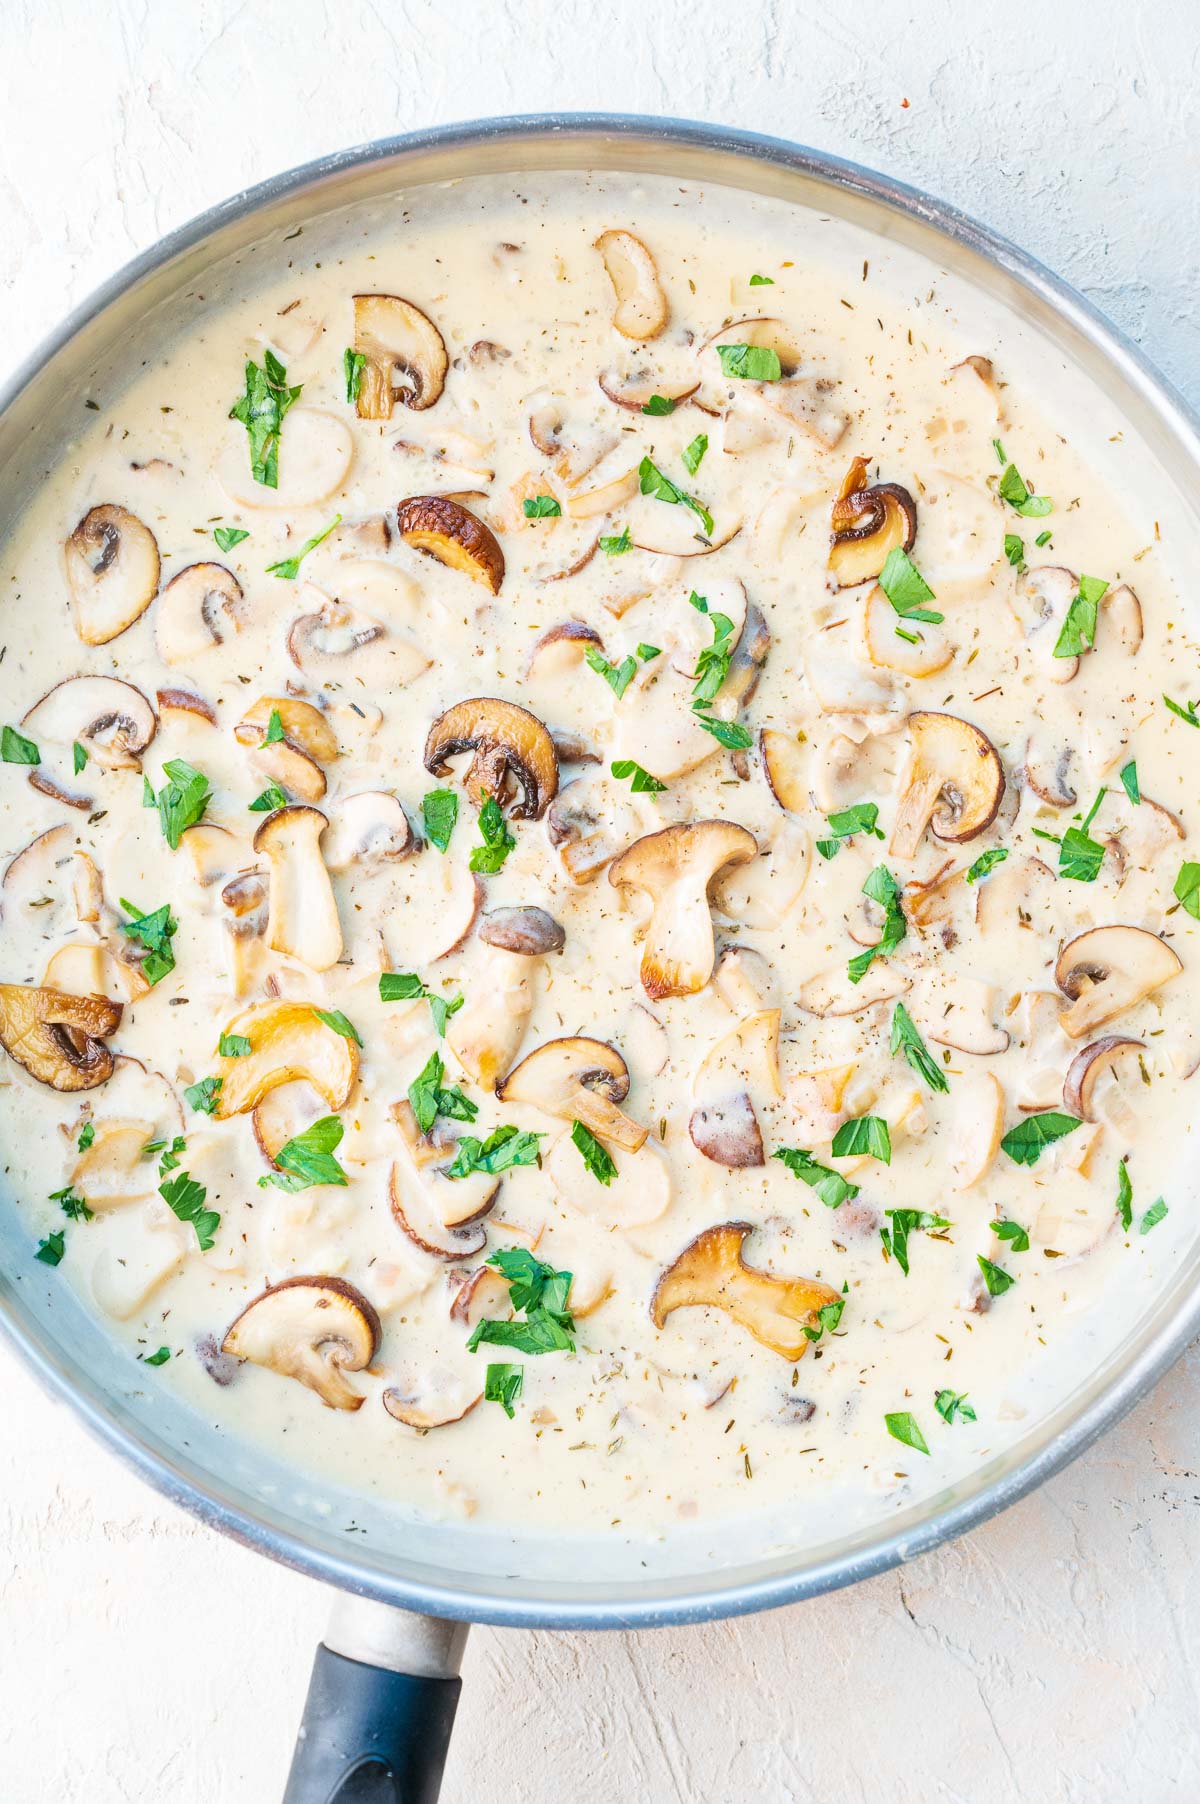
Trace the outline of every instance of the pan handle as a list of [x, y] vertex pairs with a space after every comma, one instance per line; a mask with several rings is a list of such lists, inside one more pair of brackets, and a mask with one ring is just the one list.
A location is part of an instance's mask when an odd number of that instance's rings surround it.
[[318, 1647], [283, 1804], [436, 1804], [461, 1686], [458, 1675], [469, 1625], [424, 1617], [344, 1593], [338, 1599], [323, 1643]]

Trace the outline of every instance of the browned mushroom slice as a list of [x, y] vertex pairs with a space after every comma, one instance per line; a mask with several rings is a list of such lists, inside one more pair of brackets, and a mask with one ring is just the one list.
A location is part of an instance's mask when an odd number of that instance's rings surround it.
[[496, 909], [485, 914], [479, 929], [479, 938], [486, 943], [514, 954], [533, 957], [560, 951], [565, 943], [565, 934], [561, 925], [542, 908], [532, 905], [518, 905]]
[[1056, 808], [1073, 807], [1077, 801], [1077, 794], [1068, 781], [1070, 768], [1074, 755], [1074, 748], [1062, 742], [1046, 747], [1034, 734], [1027, 744], [1022, 774], [1025, 782], [1041, 800]]
[[355, 1043], [319, 1019], [313, 1004], [287, 1000], [258, 1003], [231, 1020], [222, 1032], [225, 1039], [247, 1038], [252, 1050], [240, 1057], [221, 1057], [216, 1065], [222, 1084], [215, 1113], [218, 1118], [229, 1118], [253, 1109], [272, 1088], [305, 1078], [336, 1112], [348, 1100], [358, 1072], [358, 1049]]
[[345, 1373], [363, 1371], [375, 1356], [382, 1337], [382, 1326], [374, 1306], [349, 1282], [332, 1276], [297, 1276], [270, 1287], [248, 1305], [226, 1333], [221, 1351], [295, 1379], [314, 1391], [328, 1407], [347, 1410], [360, 1408], [365, 1398], [347, 1380]]
[[603, 653], [603, 640], [595, 629], [577, 620], [568, 620], [551, 627], [536, 640], [531, 652], [527, 669], [527, 677], [544, 680], [562, 677], [577, 668], [590, 647]]
[[691, 1242], [661, 1276], [653, 1294], [650, 1311], [655, 1326], [662, 1329], [669, 1314], [680, 1307], [709, 1306], [722, 1309], [764, 1345], [788, 1359], [797, 1360], [806, 1352], [810, 1341], [806, 1329], [819, 1330], [821, 1309], [839, 1302], [839, 1293], [817, 1279], [780, 1277], [744, 1264], [741, 1246], [754, 1227], [748, 1222], [729, 1222], [708, 1228]]
[[364, 867], [405, 858], [413, 851], [415, 842], [410, 823], [399, 799], [390, 791], [377, 790], [357, 793], [341, 799], [326, 835], [322, 853], [328, 870], [339, 873], [357, 865]]
[[329, 876], [320, 849], [320, 837], [328, 823], [327, 817], [313, 807], [290, 805], [271, 813], [258, 829], [253, 840], [254, 851], [268, 858], [271, 873], [268, 930], [270, 948], [298, 959], [315, 971], [326, 971], [340, 959], [343, 943], [337, 908]]
[[771, 634], [763, 613], [753, 602], [746, 607], [744, 622], [721, 689], [721, 695], [734, 699], [740, 708], [746, 706], [753, 697], [771, 648]]
[[[326, 779], [320, 764], [338, 757], [338, 739], [319, 708], [293, 697], [261, 696], [233, 730], [239, 743], [254, 747], [255, 762], [267, 776], [306, 803], [321, 801], [326, 789]], [[267, 741], [271, 718], [277, 713], [283, 733], [282, 739]]]
[[641, 963], [641, 981], [650, 998], [690, 994], [703, 989], [712, 974], [715, 950], [708, 889], [720, 871], [731, 865], [745, 864], [758, 854], [757, 840], [747, 829], [727, 821], [708, 820], [668, 827], [635, 841], [609, 868], [609, 882], [615, 887], [631, 886], [649, 896], [652, 906]]
[[132, 625], [148, 607], [158, 589], [160, 560], [156, 538], [143, 522], [121, 505], [104, 504], [91, 508], [65, 542], [66, 570], [74, 604], [76, 630], [82, 642], [93, 645], [108, 643]]
[[944, 713], [920, 712], [909, 715], [910, 749], [907, 765], [900, 779], [900, 792], [889, 849], [894, 856], [913, 859], [928, 825], [938, 839], [953, 843], [968, 842], [986, 829], [995, 818], [1004, 795], [1005, 783], [1000, 759], [989, 739], [977, 728], [962, 719]]
[[201, 562], [179, 571], [161, 590], [155, 612], [155, 633], [157, 650], [164, 664], [172, 665], [187, 662], [224, 641], [227, 634], [240, 632], [247, 614], [241, 582], [225, 567], [215, 562]]
[[192, 690], [176, 687], [157, 688], [156, 699], [159, 714], [171, 714], [190, 715], [195, 720], [202, 720], [207, 724], [215, 726], [219, 723], [215, 708], [203, 696]]
[[505, 572], [504, 554], [494, 534], [475, 514], [447, 496], [425, 495], [409, 497], [398, 504], [397, 527], [401, 540], [412, 548], [483, 585], [494, 595], [499, 593]]
[[17, 984], [0, 984], [0, 1041], [9, 1055], [40, 1082], [62, 1093], [89, 1090], [106, 1081], [113, 1073], [114, 1059], [104, 1041], [119, 1028], [123, 1006], [99, 996], [76, 996], [57, 990]]
[[759, 734], [758, 750], [763, 775], [773, 796], [780, 807], [789, 812], [799, 812], [810, 806], [810, 786], [807, 780], [805, 757], [796, 735], [764, 727]]
[[629, 1093], [629, 1070], [620, 1053], [608, 1043], [580, 1035], [551, 1041], [535, 1049], [496, 1087], [500, 1101], [528, 1103], [557, 1118], [580, 1122], [598, 1137], [628, 1151], [636, 1151], [645, 1142], [648, 1130], [631, 1120], [618, 1106]]
[[1063, 1086], [1063, 1106], [1072, 1114], [1087, 1122], [1095, 1122], [1100, 1118], [1096, 1110], [1098, 1089], [1104, 1077], [1113, 1075], [1115, 1067], [1133, 1055], [1145, 1052], [1145, 1041], [1112, 1034], [1093, 1042], [1077, 1053], [1069, 1068]]
[[459, 1369], [456, 1364], [433, 1357], [419, 1369], [415, 1368], [401, 1376], [382, 1393], [383, 1406], [392, 1418], [414, 1429], [425, 1431], [459, 1422], [477, 1406], [484, 1394], [478, 1363], [467, 1369]]
[[421, 309], [401, 297], [383, 294], [358, 294], [354, 296], [354, 349], [365, 357], [356, 403], [357, 416], [364, 419], [390, 419], [395, 403], [420, 412], [432, 406], [442, 394], [447, 367], [446, 347], [438, 328]]
[[1112, 925], [1093, 928], [1074, 937], [1062, 947], [1055, 965], [1055, 981], [1073, 1005], [1061, 1014], [1059, 1025], [1070, 1038], [1077, 1039], [1135, 1005], [1182, 971], [1182, 962], [1172, 948], [1151, 931], [1128, 925]]
[[157, 721], [153, 707], [141, 691], [120, 679], [108, 677], [74, 677], [59, 683], [28, 711], [21, 723], [40, 744], [43, 740], [64, 745], [82, 744], [97, 764], [106, 769], [139, 769], [141, 756], [156, 733]]
[[757, 1008], [712, 1047], [699, 1068], [694, 1084], [697, 1103], [689, 1122], [690, 1137], [699, 1150], [713, 1162], [734, 1168], [764, 1164], [762, 1137], [753, 1102], [770, 1103], [781, 1095], [778, 1054], [779, 1010]]
[[[487, 1231], [483, 1218], [494, 1204], [501, 1180], [489, 1179], [490, 1187], [481, 1197], [479, 1184], [487, 1175], [480, 1173], [460, 1182], [446, 1178], [440, 1171], [421, 1169], [404, 1171], [399, 1164], [393, 1164], [388, 1182], [392, 1217], [400, 1231], [422, 1252], [448, 1261], [476, 1256], [487, 1242]], [[449, 1163], [453, 1156], [453, 1146], [433, 1149], [436, 1155]], [[446, 1221], [446, 1215], [470, 1209], [468, 1219]]]
[[439, 778], [449, 773], [448, 759], [468, 750], [474, 754], [464, 782], [472, 799], [480, 803], [490, 794], [503, 806], [510, 777], [518, 792], [507, 808], [512, 818], [540, 818], [558, 790], [558, 763], [553, 741], [545, 726], [533, 715], [514, 703], [483, 697], [460, 701], [437, 718], [430, 729], [424, 749], [424, 768]]
[[743, 1092], [694, 1108], [689, 1119], [689, 1135], [693, 1143], [704, 1156], [713, 1162], [732, 1169], [764, 1165], [764, 1150], [761, 1132], [750, 1097]]
[[892, 549], [910, 550], [914, 542], [917, 528], [916, 502], [904, 487], [891, 482], [867, 486], [867, 459], [855, 457], [832, 508], [831, 520], [832, 530], [829, 567], [835, 588], [846, 588], [877, 579]]
[[613, 317], [613, 327], [623, 336], [631, 340], [644, 341], [657, 337], [667, 323], [668, 310], [653, 256], [639, 237], [624, 229], [608, 229], [594, 243], [600, 253], [615, 293], [617, 304]]

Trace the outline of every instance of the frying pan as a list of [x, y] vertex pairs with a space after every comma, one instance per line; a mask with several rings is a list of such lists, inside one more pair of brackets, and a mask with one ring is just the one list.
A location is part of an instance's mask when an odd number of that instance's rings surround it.
[[[1144, 1290], [1122, 1327], [1001, 1453], [938, 1493], [847, 1525], [837, 1537], [755, 1533], [752, 1518], [733, 1535], [688, 1527], [652, 1550], [595, 1536], [526, 1536], [464, 1524], [400, 1520], [395, 1510], [296, 1473], [271, 1454], [228, 1440], [164, 1387], [147, 1388], [143, 1370], [46, 1268], [34, 1262], [17, 1210], [0, 1210], [0, 1328], [37, 1376], [156, 1489], [214, 1528], [343, 1592], [318, 1657], [284, 1804], [423, 1804], [436, 1798], [458, 1694], [458, 1666], [469, 1621], [526, 1627], [618, 1628], [705, 1620], [789, 1603], [887, 1570], [982, 1522], [1052, 1475], [1134, 1405], [1200, 1330], [1200, 1242], [1183, 1243], [1162, 1280]], [[1196, 541], [1200, 422], [1136, 350], [1082, 298], [1033, 259], [948, 206], [871, 171], [774, 139], [692, 123], [614, 115], [564, 115], [486, 121], [399, 136], [329, 157], [237, 195], [165, 239], [110, 280], [49, 338], [0, 393], [0, 528], [5, 528], [78, 432], [83, 392], [112, 393], [205, 305], [270, 261], [290, 233], [318, 233], [353, 211], [482, 174], [609, 170], [659, 175], [779, 198], [870, 229], [992, 298], [1078, 386], [1116, 406], [1155, 516], [1183, 544]]]

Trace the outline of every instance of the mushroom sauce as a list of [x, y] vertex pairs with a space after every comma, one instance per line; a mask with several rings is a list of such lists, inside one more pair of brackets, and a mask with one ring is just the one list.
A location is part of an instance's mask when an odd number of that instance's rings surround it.
[[231, 1437], [268, 1445], [340, 1494], [370, 1492], [416, 1514], [656, 1535], [690, 1518], [856, 1496], [880, 1511], [996, 1455], [1095, 1364], [1147, 1300], [1186, 1125], [1182, 1087], [1196, 1065], [1198, 868], [1185, 845], [1194, 653], [1180, 637], [1154, 523], [1097, 474], [1093, 420], [1044, 416], [1015, 335], [985, 340], [882, 245], [796, 209], [620, 181], [433, 196], [316, 260], [300, 237], [276, 246], [274, 279], [229, 306], [195, 301], [192, 328], [123, 393], [81, 396], [81, 435], [4, 550], [9, 629], [0, 674], [5, 794], [0, 1129], [32, 1274], [75, 1287], [150, 1372]]

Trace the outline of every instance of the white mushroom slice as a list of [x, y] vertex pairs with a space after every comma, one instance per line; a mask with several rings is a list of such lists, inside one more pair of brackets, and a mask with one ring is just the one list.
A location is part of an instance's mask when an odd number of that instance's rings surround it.
[[976, 923], [984, 935], [997, 934], [1007, 926], [1029, 926], [1035, 934], [1051, 933], [1058, 880], [1049, 866], [1033, 855], [1011, 855], [977, 884]]
[[328, 870], [340, 874], [355, 865], [369, 865], [408, 857], [414, 848], [414, 837], [405, 810], [397, 797], [389, 791], [375, 790], [351, 795], [340, 800], [335, 818], [328, 829], [323, 848], [324, 861]]
[[59, 683], [26, 713], [21, 724], [40, 745], [44, 741], [60, 745], [82, 744], [97, 764], [106, 769], [140, 769], [141, 756], [154, 736], [158, 724], [153, 708], [142, 692], [120, 679], [103, 677], [75, 677]]
[[41, 833], [11, 860], [4, 872], [2, 883], [4, 921], [9, 938], [18, 926], [35, 930], [40, 940], [47, 940], [66, 930], [76, 916], [75, 899], [75, 833], [64, 823]]
[[572, 883], [582, 885], [593, 881], [618, 852], [635, 838], [639, 829], [639, 817], [633, 806], [627, 786], [598, 773], [594, 776], [577, 778], [563, 787], [548, 809], [545, 818], [547, 835]]
[[764, 1164], [763, 1142], [754, 1102], [769, 1102], [781, 1096], [778, 1045], [779, 1011], [771, 1008], [746, 1018], [709, 1051], [697, 1072], [694, 1084], [696, 1104], [689, 1121], [689, 1133], [695, 1147], [709, 1160], [732, 1169]]
[[494, 1090], [499, 1079], [510, 1070], [520, 1048], [533, 1007], [532, 960], [527, 956], [494, 947], [489, 948], [466, 990], [466, 1004], [447, 1022], [446, 1037], [449, 1048], [466, 1073], [485, 1090]]
[[94, 1125], [94, 1134], [90, 1144], [78, 1157], [69, 1177], [70, 1188], [83, 1198], [93, 1212], [101, 1212], [151, 1195], [158, 1188], [157, 1163], [143, 1159], [143, 1149], [155, 1139], [153, 1125], [148, 1121], [107, 1116]]
[[179, 571], [160, 591], [155, 612], [155, 637], [159, 657], [167, 666], [187, 663], [225, 641], [228, 634], [240, 632], [248, 617], [241, 583], [226, 567], [214, 562], [201, 562]]
[[698, 364], [702, 379], [696, 401], [706, 412], [721, 414], [772, 384], [725, 375], [718, 347], [745, 345], [774, 351], [779, 359], [781, 379], [789, 379], [796, 374], [803, 357], [802, 348], [791, 328], [777, 317], [758, 316], [736, 320], [712, 333], [699, 348]]
[[484, 1370], [480, 1360], [467, 1355], [463, 1349], [456, 1357], [445, 1351], [433, 1351], [418, 1364], [410, 1361], [394, 1377], [382, 1394], [383, 1407], [394, 1420], [422, 1432], [460, 1422], [482, 1401], [484, 1393]]
[[697, 768], [720, 749], [715, 738], [696, 722], [691, 683], [677, 675], [666, 656], [642, 664], [615, 716], [614, 759], [632, 759], [665, 783]]
[[639, 493], [639, 480], [637, 470], [633, 469], [592, 489], [571, 495], [566, 504], [566, 514], [575, 521], [594, 520], [625, 504]]
[[254, 851], [267, 858], [271, 871], [268, 937], [272, 949], [297, 958], [316, 972], [329, 969], [341, 956], [343, 941], [335, 898], [319, 842], [329, 820], [315, 808], [289, 805], [269, 815], [254, 836]]
[[944, 713], [920, 712], [909, 715], [910, 748], [908, 761], [900, 780], [900, 790], [889, 848], [894, 857], [914, 858], [927, 825], [938, 838], [958, 844], [971, 840], [986, 829], [996, 817], [1005, 789], [1003, 770], [996, 749], [979, 729], [956, 717]]
[[652, 368], [644, 358], [635, 353], [633, 361], [624, 368], [608, 367], [599, 376], [599, 386], [610, 401], [629, 411], [642, 414], [655, 396], [671, 401], [677, 406], [692, 397], [699, 385], [699, 378], [691, 364], [690, 356], [688, 370], [665, 371], [665, 367]]
[[432, 407], [443, 391], [448, 359], [444, 340], [432, 320], [412, 302], [392, 294], [355, 294], [354, 299], [354, 349], [366, 358], [355, 404], [359, 418], [388, 420], [396, 403], [416, 412]]
[[[1055, 1170], [1052, 1191], [1040, 1209], [1031, 1228], [1031, 1240], [1038, 1249], [1048, 1248], [1058, 1255], [1057, 1266], [1086, 1256], [1118, 1229], [1118, 1218], [1108, 1189], [1099, 1188], [1082, 1174], [1059, 1163]], [[1082, 1128], [1069, 1138], [1078, 1138], [1089, 1131]]]
[[774, 571], [785, 565], [794, 554], [801, 536], [808, 526], [809, 513], [814, 504], [826, 499], [836, 482], [830, 471], [814, 460], [806, 478], [782, 484], [770, 491], [751, 527], [749, 550], [756, 563], [766, 570]]
[[650, 1078], [659, 1075], [667, 1066], [670, 1056], [670, 1041], [665, 1026], [643, 1002], [633, 1002], [625, 1018], [621, 1040], [630, 1067], [640, 1079]]
[[[462, 944], [476, 922], [484, 894], [482, 881], [461, 859], [432, 854], [427, 850], [418, 858], [396, 861], [386, 873], [385, 900], [380, 902], [375, 918], [382, 921], [388, 946], [392, 949], [393, 968], [408, 969], [445, 958]], [[365, 886], [359, 882], [363, 907], [367, 907]]]
[[392, 1216], [399, 1230], [423, 1252], [446, 1261], [475, 1256], [487, 1242], [487, 1232], [483, 1219], [493, 1207], [501, 1185], [500, 1179], [479, 1171], [463, 1179], [449, 1179], [444, 1169], [454, 1161], [456, 1141], [438, 1145], [418, 1133], [411, 1111], [406, 1123], [402, 1113], [406, 1103], [394, 1111], [408, 1149], [408, 1159], [392, 1164], [389, 1189]]
[[1179, 974], [1183, 967], [1177, 953], [1157, 935], [1127, 924], [1095, 927], [1070, 939], [1061, 949], [1055, 967], [1055, 981], [1072, 1003], [1059, 1020], [1064, 1033], [1076, 1040], [1124, 1012]]
[[256, 1297], [231, 1325], [222, 1344], [222, 1351], [295, 1379], [314, 1391], [328, 1407], [349, 1410], [360, 1408], [365, 1397], [348, 1382], [345, 1374], [363, 1371], [375, 1356], [383, 1333], [374, 1306], [352, 1285], [338, 1277], [289, 1277]]
[[814, 375], [800, 375], [758, 385], [760, 402], [790, 425], [809, 433], [828, 451], [840, 444], [851, 418], [839, 403], [838, 394], [840, 385], [835, 379]]
[[1003, 1053], [1009, 1046], [1010, 1036], [1007, 1030], [995, 1024], [993, 1017], [997, 1001], [995, 986], [979, 979], [956, 974], [926, 1007], [922, 1014], [928, 1038], [938, 1044], [978, 1056], [989, 1056]]
[[156, 701], [160, 715], [171, 714], [184, 717], [178, 724], [186, 727], [198, 720], [215, 727], [219, 722], [214, 706], [193, 689], [174, 686], [156, 689]]
[[1140, 1083], [1146, 1042], [1117, 1035], [1110, 1035], [1093, 1042], [1077, 1053], [1068, 1069], [1063, 1086], [1063, 1108], [1089, 1124], [1107, 1120], [1112, 1126], [1136, 1126], [1135, 1112], [1115, 1094], [1122, 1086]]
[[538, 638], [531, 651], [526, 673], [530, 680], [559, 681], [579, 668], [590, 648], [603, 653], [603, 640], [595, 629], [577, 620], [569, 620], [555, 624]]
[[759, 765], [772, 795], [780, 807], [789, 812], [800, 812], [810, 805], [810, 791], [806, 767], [808, 761], [797, 735], [770, 728], [762, 728], [758, 738]]
[[638, 840], [609, 867], [609, 881], [615, 888], [630, 886], [651, 898], [652, 912], [646, 932], [640, 973], [644, 989], [652, 999], [693, 993], [706, 986], [716, 959], [708, 891], [716, 876], [728, 866], [745, 864], [756, 857], [759, 848], [752, 833], [731, 822], [711, 820], [669, 827]]
[[802, 1011], [819, 1017], [859, 1015], [879, 1003], [891, 1001], [911, 988], [911, 979], [888, 962], [875, 960], [857, 985], [850, 981], [845, 963], [809, 979], [801, 987], [797, 1000]]
[[1165, 852], [1175, 849], [1187, 835], [1178, 815], [1142, 794], [1140, 804], [1122, 806], [1122, 817], [1117, 831], [1106, 839], [1106, 845], [1117, 855], [1123, 877], [1130, 867], [1143, 871], [1151, 869]]
[[292, 662], [313, 682], [338, 687], [347, 685], [382, 692], [406, 686], [429, 669], [433, 660], [415, 643], [392, 635], [384, 624], [337, 602], [326, 601], [314, 612], [297, 617], [288, 632], [287, 645]]
[[591, 1176], [568, 1131], [554, 1140], [544, 1165], [559, 1198], [573, 1210], [602, 1226], [624, 1230], [644, 1226], [662, 1218], [672, 1203], [672, 1181], [669, 1161], [657, 1141], [649, 1138], [638, 1152], [620, 1152], [614, 1161], [617, 1170], [608, 1185], [600, 1184]]
[[535, 398], [529, 416], [529, 434], [536, 448], [551, 461], [556, 474], [570, 486], [575, 486], [619, 443], [618, 434], [592, 423], [570, 424], [568, 420], [568, 403], [559, 395], [543, 395]]
[[843, 1100], [847, 1087], [857, 1071], [853, 1062], [814, 1071], [791, 1072], [785, 1086], [786, 1101], [799, 1138], [807, 1145], [823, 1145], [830, 1142], [847, 1113]]
[[106, 1226], [104, 1244], [91, 1273], [92, 1294], [101, 1310], [118, 1320], [128, 1320], [144, 1307], [154, 1293], [179, 1271], [196, 1242], [193, 1229], [179, 1220], [162, 1199], [156, 1197], [134, 1208], [123, 1211]]
[[714, 966], [713, 985], [727, 1006], [737, 1015], [743, 1016], [778, 1007], [780, 998], [780, 983], [775, 969], [761, 951], [742, 945], [728, 945], [721, 951]]
[[641, 239], [625, 229], [608, 229], [595, 242], [616, 295], [617, 306], [613, 316], [613, 326], [622, 336], [632, 340], [645, 341], [656, 337], [667, 323], [668, 310], [654, 258]]
[[689, 559], [711, 556], [734, 540], [742, 529], [743, 521], [741, 515], [733, 514], [715, 521], [711, 535], [696, 513], [685, 505], [665, 506], [656, 496], [640, 496], [629, 508], [628, 526], [633, 545], [641, 551], [659, 556]]
[[892, 707], [895, 697], [895, 686], [890, 674], [864, 664], [856, 654], [858, 646], [849, 636], [849, 626], [840, 628], [831, 627], [805, 638], [802, 653], [807, 680], [824, 714], [886, 715]]
[[158, 587], [161, 566], [157, 542], [152, 532], [136, 516], [120, 505], [104, 504], [92, 508], [79, 522], [65, 544], [66, 577], [72, 594], [76, 630], [82, 642], [92, 645], [106, 644], [130, 627], [151, 604]]
[[337, 492], [346, 480], [353, 459], [354, 441], [350, 427], [338, 417], [320, 409], [299, 405], [291, 407], [285, 416], [279, 439], [277, 487], [256, 482], [252, 471], [245, 429], [238, 425], [220, 458], [218, 472], [223, 488], [234, 502], [247, 509], [292, 511], [312, 506]]
[[718, 579], [705, 584], [706, 611], [701, 611], [680, 593], [673, 597], [669, 610], [663, 608], [661, 598], [654, 598], [653, 607], [654, 628], [647, 624], [646, 631], [654, 631], [669, 639], [671, 663], [677, 673], [694, 684], [699, 673], [697, 666], [702, 655], [714, 645], [713, 616], [721, 615], [730, 622], [729, 642], [735, 644], [740, 640], [747, 617], [747, 597], [744, 584], [738, 579]]
[[1130, 585], [1123, 584], [1105, 591], [1099, 605], [1100, 627], [1098, 631], [1098, 644], [1115, 643], [1126, 656], [1134, 656], [1140, 648], [1143, 636], [1143, 618], [1140, 600]]
[[631, 1120], [617, 1105], [624, 1101], [629, 1091], [629, 1071], [620, 1053], [610, 1044], [583, 1035], [549, 1041], [527, 1055], [495, 1089], [502, 1102], [525, 1102], [556, 1118], [582, 1123], [592, 1134], [627, 1151], [637, 1151], [645, 1142], [648, 1130]]
[[769, 843], [750, 865], [730, 871], [718, 879], [713, 889], [713, 902], [722, 915], [739, 927], [770, 930], [780, 926], [794, 907], [807, 882], [811, 861], [811, 843], [807, 830], [797, 821], [788, 819], [777, 827]]
[[483, 1264], [470, 1271], [456, 1266], [446, 1271], [446, 1281], [450, 1303], [449, 1312], [451, 1319], [472, 1330], [483, 1319], [511, 1319], [512, 1312], [509, 1285], [496, 1268]]
[[839, 811], [858, 801], [890, 790], [903, 759], [903, 746], [897, 729], [903, 724], [900, 716], [876, 718], [877, 729], [860, 742], [842, 729], [823, 733], [813, 742], [809, 774], [812, 796], [819, 810], [827, 814]]
[[1036, 733], [1028, 739], [1022, 773], [1025, 784], [1043, 801], [1055, 808], [1074, 807], [1078, 801], [1077, 793], [1069, 781], [1070, 769], [1075, 756], [1075, 747], [1057, 738], [1049, 741]]
[[280, 1151], [286, 1144], [329, 1113], [328, 1103], [306, 1080], [301, 1079], [275, 1087], [265, 1094], [251, 1112], [251, 1124], [258, 1147], [268, 1164], [274, 1165]]
[[972, 1069], [954, 1077], [951, 1090], [953, 1110], [952, 1148], [952, 1168], [958, 1189], [970, 1189], [985, 1176], [997, 1153], [1003, 1130], [1005, 1103], [1003, 1087], [992, 1073]]
[[43, 987], [78, 995], [103, 995], [111, 987], [116, 987], [118, 980], [115, 970], [110, 974], [110, 967], [102, 946], [92, 943], [74, 942], [57, 949], [47, 961], [42, 978]]
[[882, 588], [877, 585], [868, 592], [863, 605], [863, 633], [864, 655], [871, 664], [916, 679], [926, 678], [942, 670], [953, 660], [955, 649], [937, 627], [925, 623], [905, 622], [898, 616]]
[[1056, 566], [1043, 566], [1027, 570], [1017, 581], [1011, 605], [1015, 618], [1024, 631], [1037, 668], [1042, 676], [1058, 684], [1066, 683], [1076, 675], [1079, 667], [1079, 656], [1058, 658], [1054, 656], [1054, 649], [1072, 602], [1078, 591], [1078, 578], [1068, 569]]

